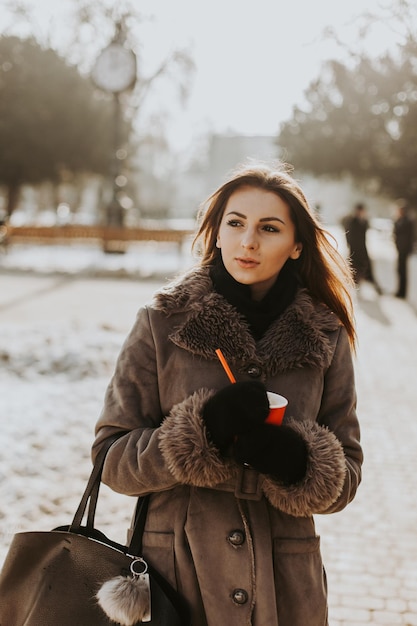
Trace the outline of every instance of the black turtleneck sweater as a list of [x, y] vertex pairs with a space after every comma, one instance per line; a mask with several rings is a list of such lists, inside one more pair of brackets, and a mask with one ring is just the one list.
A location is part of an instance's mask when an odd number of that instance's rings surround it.
[[244, 316], [248, 323], [253, 336], [257, 341], [261, 338], [274, 320], [278, 318], [293, 300], [299, 283], [292, 260], [288, 260], [281, 270], [274, 284], [261, 301], [252, 300], [250, 286], [239, 283], [228, 273], [220, 256], [210, 270], [210, 274], [215, 290], [221, 295]]

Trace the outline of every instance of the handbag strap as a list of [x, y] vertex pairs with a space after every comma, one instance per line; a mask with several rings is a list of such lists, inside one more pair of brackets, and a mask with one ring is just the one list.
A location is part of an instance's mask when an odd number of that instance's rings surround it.
[[[120, 437], [126, 434], [126, 432], [121, 432], [105, 440], [97, 456], [86, 487], [71, 524], [68, 531], [76, 533], [80, 531], [85, 513], [88, 506], [86, 527], [88, 532], [94, 531], [94, 522], [103, 468], [105, 459], [110, 448]], [[142, 551], [142, 540], [147, 514], [150, 497], [150, 494], [138, 498], [134, 518], [134, 524], [129, 545], [127, 549], [128, 554], [139, 555]]]
[[130, 555], [141, 555], [142, 551], [142, 540], [145, 526], [150, 498], [150, 494], [145, 496], [139, 497], [137, 502], [134, 519], [134, 524], [128, 550]]
[[101, 481], [101, 477], [105, 459], [108, 451], [113, 444], [117, 440], [126, 433], [122, 432], [105, 440], [101, 449], [97, 456], [86, 487], [69, 529], [72, 532], [77, 532], [81, 527], [86, 510], [88, 505], [87, 526], [88, 531], [94, 529], [94, 522], [97, 503]]

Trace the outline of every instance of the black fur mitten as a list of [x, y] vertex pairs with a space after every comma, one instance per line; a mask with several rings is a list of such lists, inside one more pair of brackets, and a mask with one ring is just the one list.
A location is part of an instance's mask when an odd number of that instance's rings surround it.
[[247, 433], [238, 436], [234, 445], [234, 456], [239, 463], [247, 463], [255, 469], [262, 473], [267, 474], [287, 485], [295, 484], [305, 477], [307, 466], [307, 448], [305, 440], [291, 427], [284, 425], [278, 426], [270, 424], [265, 424]]
[[223, 452], [229, 447], [235, 436], [249, 431], [262, 424], [269, 414], [269, 404], [265, 387], [260, 381], [242, 381], [227, 386], [219, 391], [209, 399], [203, 409], [202, 417], [205, 423], [209, 437], [218, 449]]

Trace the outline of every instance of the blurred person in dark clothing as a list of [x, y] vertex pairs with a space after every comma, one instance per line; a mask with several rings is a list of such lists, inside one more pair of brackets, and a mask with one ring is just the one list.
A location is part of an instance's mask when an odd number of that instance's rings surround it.
[[394, 220], [393, 234], [398, 256], [397, 257], [397, 265], [398, 285], [396, 297], [405, 299], [407, 294], [408, 274], [408, 256], [412, 253], [414, 241], [414, 222], [409, 214], [407, 202], [401, 199], [396, 202], [397, 214]]
[[348, 245], [349, 250], [350, 262], [353, 270], [355, 283], [358, 285], [363, 281], [371, 282], [378, 294], [382, 293], [381, 289], [374, 276], [371, 260], [368, 253], [366, 240], [367, 232], [369, 228], [369, 222], [367, 217], [366, 208], [363, 203], [357, 203], [354, 207], [353, 214], [343, 219], [343, 225], [345, 229], [346, 240]]

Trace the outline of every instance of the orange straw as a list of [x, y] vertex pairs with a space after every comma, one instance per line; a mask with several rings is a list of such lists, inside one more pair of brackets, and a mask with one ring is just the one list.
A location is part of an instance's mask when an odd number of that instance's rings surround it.
[[216, 349], [215, 352], [219, 359], [231, 383], [236, 383], [236, 380], [221, 350], [222, 349]]

